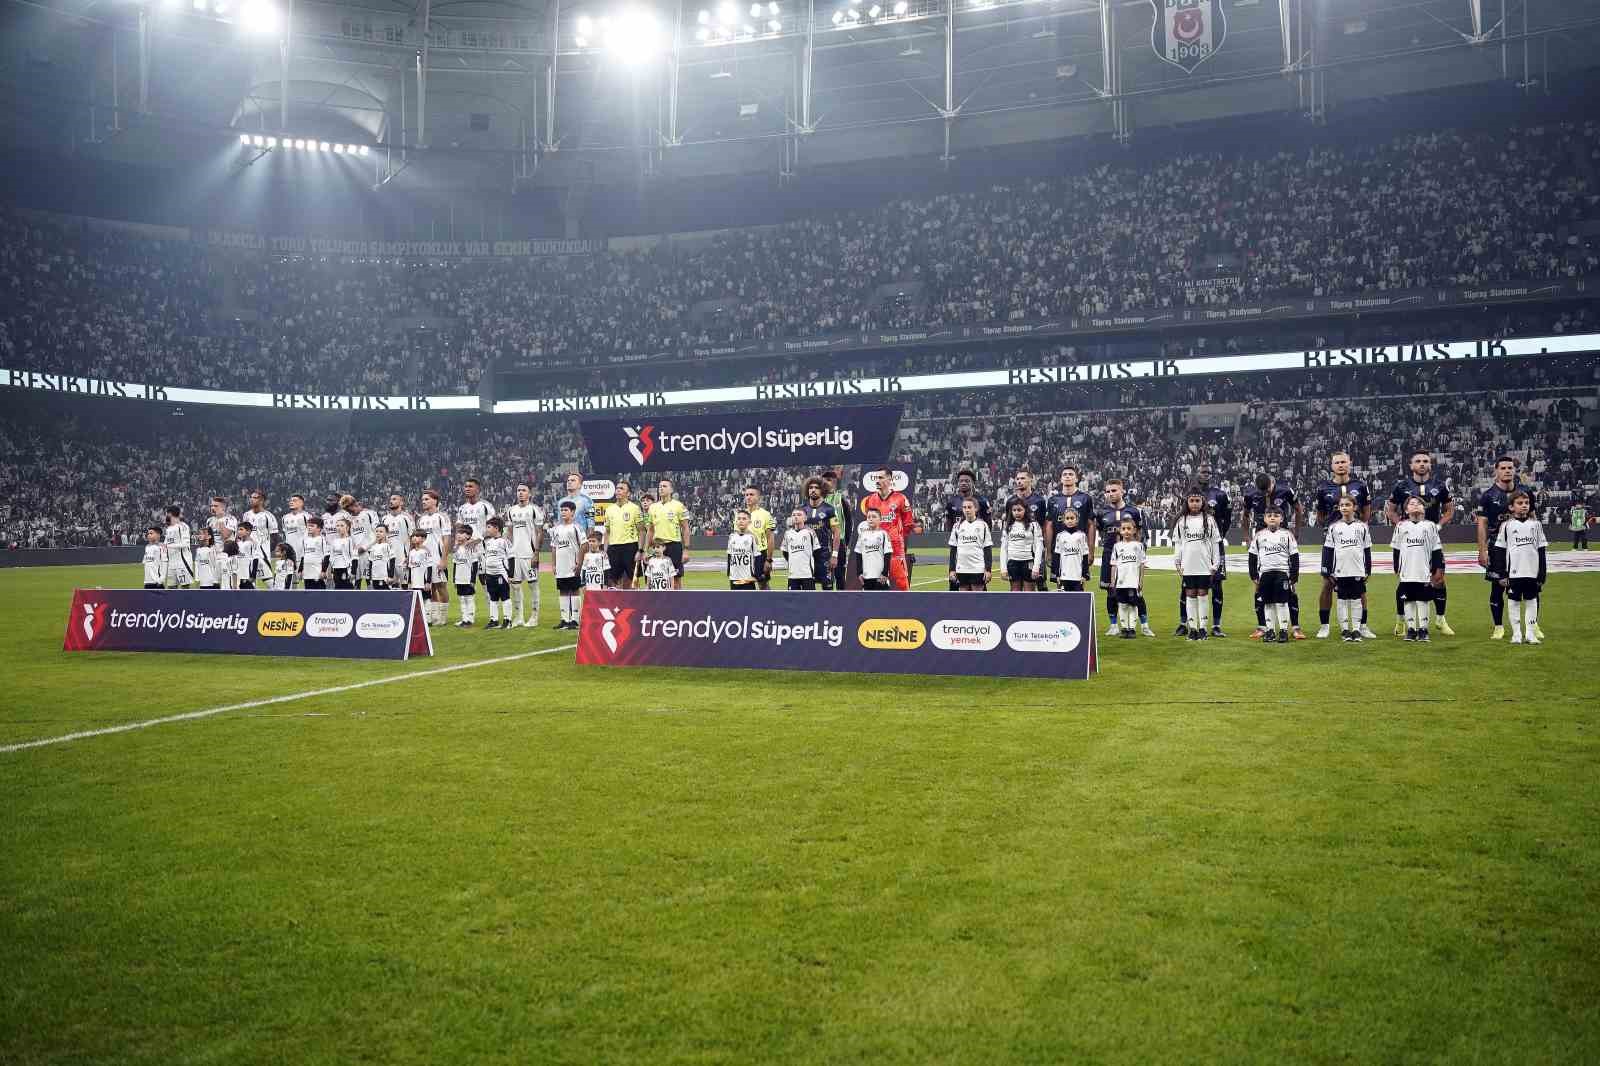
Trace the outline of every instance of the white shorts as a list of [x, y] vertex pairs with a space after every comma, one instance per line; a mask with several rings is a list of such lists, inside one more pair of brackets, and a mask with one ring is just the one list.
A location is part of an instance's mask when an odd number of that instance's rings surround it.
[[538, 566], [536, 558], [517, 558], [513, 560], [510, 580], [517, 582], [537, 581], [538, 577]]
[[195, 576], [187, 565], [182, 561], [169, 561], [167, 580], [170, 585], [179, 586], [186, 586], [195, 583]]

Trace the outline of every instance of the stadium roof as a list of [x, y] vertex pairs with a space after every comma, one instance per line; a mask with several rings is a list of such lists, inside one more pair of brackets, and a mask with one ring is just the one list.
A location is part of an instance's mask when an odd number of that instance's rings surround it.
[[1098, 134], [1126, 138], [1145, 128], [1258, 112], [1301, 112], [1314, 119], [1338, 102], [1502, 80], [1535, 92], [1565, 71], [1592, 66], [1600, 41], [1600, 9], [1586, 0], [1163, 0], [1200, 7], [1215, 48], [1192, 72], [1163, 59], [1152, 46], [1153, 0], [954, 0], [890, 0], [718, 3], [547, 2], [243, 0], [7, 0], [0, 46], [0, 138], [13, 144], [77, 151], [129, 162], [202, 160], [246, 132], [369, 145], [373, 178], [445, 187], [494, 181], [541, 184], [773, 172], [899, 156], [955, 156], [981, 148]]

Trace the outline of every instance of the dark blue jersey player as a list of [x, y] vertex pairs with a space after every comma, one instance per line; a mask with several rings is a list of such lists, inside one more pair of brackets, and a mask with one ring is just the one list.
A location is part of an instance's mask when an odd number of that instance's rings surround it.
[[1068, 511], [1076, 511], [1079, 517], [1078, 527], [1086, 531], [1089, 553], [1091, 558], [1095, 547], [1096, 532], [1093, 525], [1094, 509], [1092, 497], [1080, 487], [1078, 468], [1069, 464], [1061, 470], [1059, 487], [1046, 501], [1047, 522], [1043, 529], [1047, 556], [1053, 557], [1053, 545], [1056, 534], [1065, 528], [1064, 517]]
[[[1106, 606], [1109, 624], [1108, 636], [1117, 625], [1116, 616], [1117, 603], [1115, 597], [1110, 595], [1111, 563], [1111, 552], [1123, 520], [1131, 520], [1142, 538], [1144, 528], [1143, 515], [1139, 508], [1124, 500], [1125, 484], [1119, 477], [1105, 480], [1103, 491], [1103, 502], [1093, 516], [1093, 522], [1100, 535], [1101, 558], [1100, 587], [1108, 591]], [[1148, 608], [1141, 594], [1138, 603], [1141, 631], [1147, 636], [1155, 636], [1148, 626]]]
[[[1372, 495], [1366, 483], [1351, 475], [1351, 458], [1347, 452], [1339, 451], [1330, 456], [1331, 476], [1318, 482], [1313, 492], [1313, 505], [1316, 524], [1326, 530], [1339, 516], [1339, 500], [1349, 496], [1356, 505], [1356, 517], [1363, 522], [1369, 522], [1371, 517]], [[1316, 636], [1324, 639], [1329, 635], [1334, 583], [1332, 573], [1324, 573], [1322, 590], [1319, 599], [1319, 628]], [[1376, 635], [1367, 624], [1365, 596], [1363, 598], [1362, 618], [1358, 632], [1365, 639], [1376, 639]]]
[[[1481, 493], [1474, 515], [1476, 527], [1479, 565], [1485, 569], [1485, 577], [1490, 583], [1490, 609], [1493, 626], [1492, 639], [1503, 639], [1504, 586], [1499, 583], [1507, 575], [1503, 551], [1493, 546], [1502, 524], [1510, 515], [1511, 497], [1518, 491], [1527, 492], [1534, 504], [1538, 501], [1532, 487], [1520, 484], [1517, 475], [1517, 461], [1509, 456], [1501, 456], [1495, 463], [1492, 484]], [[1537, 513], [1535, 506], [1529, 513]]]
[[1434, 475], [1431, 454], [1420, 451], [1412, 455], [1409, 462], [1410, 474], [1396, 482], [1385, 505], [1385, 512], [1391, 525], [1399, 525], [1405, 518], [1405, 503], [1414, 495], [1422, 500], [1425, 510], [1425, 519], [1441, 526], [1447, 524], [1454, 513], [1454, 505], [1444, 478]]
[[[945, 532], [953, 530], [958, 522], [963, 520], [962, 506], [966, 499], [974, 499], [978, 518], [984, 522], [991, 522], [991, 505], [987, 499], [975, 493], [975, 475], [971, 469], [961, 469], [956, 476], [957, 490], [955, 494], [947, 498], [945, 505]], [[952, 591], [958, 591], [958, 581], [951, 580], [948, 587]]]
[[1248, 537], [1264, 525], [1264, 517], [1268, 509], [1277, 509], [1282, 517], [1282, 527], [1296, 533], [1303, 520], [1303, 512], [1295, 493], [1290, 486], [1278, 482], [1272, 474], [1264, 473], [1257, 476], [1254, 484], [1246, 487], [1243, 493], [1243, 507], [1245, 531]]

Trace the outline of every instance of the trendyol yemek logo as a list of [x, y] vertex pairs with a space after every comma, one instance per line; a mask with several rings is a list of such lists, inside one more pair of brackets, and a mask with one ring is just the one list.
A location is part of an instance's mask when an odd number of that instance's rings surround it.
[[655, 443], [653, 439], [654, 425], [647, 424], [642, 426], [634, 427], [623, 427], [624, 432], [628, 437], [628, 451], [642, 468], [655, 450]]
[[632, 628], [629, 619], [634, 612], [633, 608], [600, 608], [600, 614], [605, 621], [601, 631], [602, 638], [613, 655], [628, 640], [632, 633]]
[[996, 649], [1001, 641], [1002, 633], [999, 623], [989, 620], [957, 619], [945, 619], [935, 622], [929, 631], [931, 641], [935, 647], [941, 650], [962, 650], [985, 651]]

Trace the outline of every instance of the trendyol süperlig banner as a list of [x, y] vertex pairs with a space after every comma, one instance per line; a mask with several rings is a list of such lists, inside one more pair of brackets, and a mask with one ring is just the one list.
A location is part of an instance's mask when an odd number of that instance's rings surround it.
[[903, 411], [903, 405], [745, 411], [639, 419], [582, 421], [579, 425], [592, 469], [656, 471], [881, 463], [888, 459]]
[[259, 591], [122, 589], [75, 589], [64, 636], [63, 651], [143, 651], [213, 653], [302, 657], [407, 660], [411, 655], [432, 655], [431, 635], [423, 621], [420, 594], [414, 591]]
[[[1337, 378], [1374, 368], [1400, 365], [1544, 357], [1600, 352], [1600, 334], [1438, 342], [1420, 339], [1390, 345], [1169, 359], [1157, 357], [1072, 365], [1027, 365], [988, 370], [862, 378], [843, 377], [725, 387], [565, 395], [497, 401], [493, 414], [559, 414], [665, 410], [675, 407], [814, 399], [894, 398], [908, 393], [1050, 386], [1063, 388], [1100, 382], [1277, 371], [1301, 371]], [[367, 412], [442, 412], [479, 410], [478, 395], [367, 396], [351, 394], [249, 393], [122, 382], [0, 367], [0, 388], [173, 403], [300, 410]]]
[[1095, 595], [1068, 592], [1026, 596], [1000, 593], [782, 592], [593, 590], [584, 594], [576, 663], [609, 666], [678, 666], [906, 674], [1086, 679], [1097, 670]]

